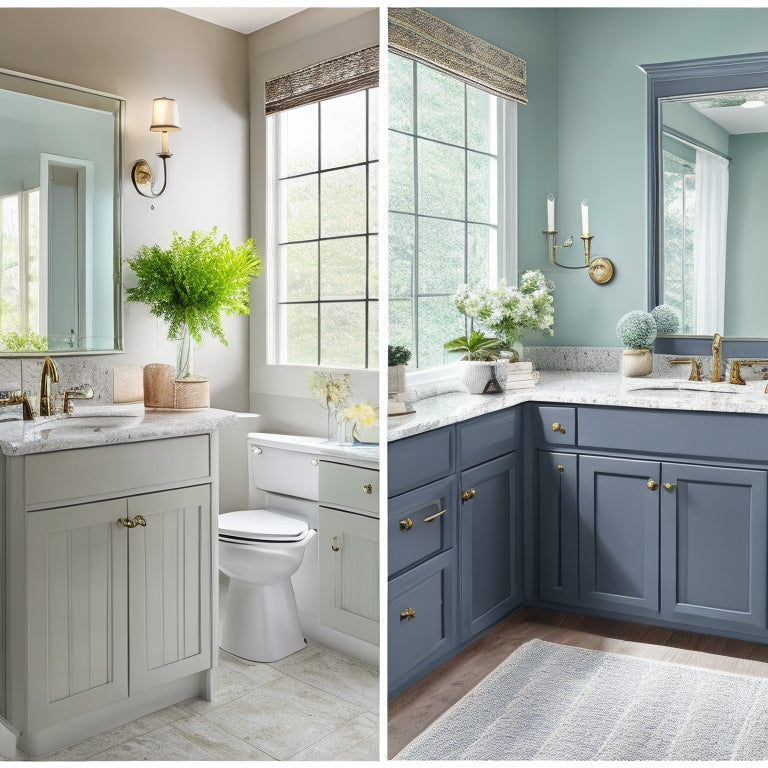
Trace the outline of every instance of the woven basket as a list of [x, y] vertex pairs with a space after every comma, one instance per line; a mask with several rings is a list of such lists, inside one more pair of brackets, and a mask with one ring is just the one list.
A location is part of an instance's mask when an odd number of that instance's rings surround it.
[[202, 377], [191, 377], [186, 379], [177, 379], [173, 382], [175, 391], [174, 408], [181, 409], [208, 408], [210, 404], [209, 387], [209, 379]]
[[165, 408], [173, 408], [175, 400], [174, 373], [174, 366], [165, 364], [153, 363], [145, 365], [143, 370], [144, 392], [144, 403], [146, 407]]

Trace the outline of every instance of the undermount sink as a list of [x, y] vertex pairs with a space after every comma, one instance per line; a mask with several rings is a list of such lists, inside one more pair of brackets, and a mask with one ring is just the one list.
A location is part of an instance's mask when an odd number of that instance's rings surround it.
[[47, 420], [29, 425], [28, 429], [38, 432], [45, 437], [52, 432], [56, 432], [56, 436], [63, 437], [67, 434], [82, 434], [86, 432], [100, 432], [115, 431], [136, 426], [141, 423], [143, 415], [135, 414], [127, 414], [73, 415]]

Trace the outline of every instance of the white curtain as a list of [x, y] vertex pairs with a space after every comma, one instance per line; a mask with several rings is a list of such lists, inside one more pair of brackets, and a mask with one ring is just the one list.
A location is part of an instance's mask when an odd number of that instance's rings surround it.
[[725, 270], [729, 181], [728, 160], [704, 150], [697, 150], [695, 177], [694, 256], [696, 283], [696, 334], [708, 335], [724, 332], [725, 285]]

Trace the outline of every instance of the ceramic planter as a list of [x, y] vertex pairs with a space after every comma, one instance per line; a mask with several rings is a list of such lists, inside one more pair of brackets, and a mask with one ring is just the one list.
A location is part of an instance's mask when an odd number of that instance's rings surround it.
[[509, 363], [505, 360], [497, 361], [461, 361], [460, 381], [470, 394], [480, 394], [504, 391]]
[[653, 368], [653, 355], [651, 349], [624, 349], [622, 355], [622, 376], [632, 378], [645, 376], [651, 373]]

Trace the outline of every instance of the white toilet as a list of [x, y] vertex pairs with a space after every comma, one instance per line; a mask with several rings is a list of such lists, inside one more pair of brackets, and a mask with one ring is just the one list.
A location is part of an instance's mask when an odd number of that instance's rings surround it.
[[305, 648], [306, 641], [300, 625], [291, 578], [301, 564], [307, 544], [315, 536], [318, 523], [319, 467], [317, 458], [312, 452], [292, 450], [285, 437], [253, 433], [248, 435], [250, 500], [260, 501], [258, 508], [219, 514], [219, 568], [230, 580], [221, 631], [220, 645], [226, 651], [239, 657], [258, 662], [275, 661]]

